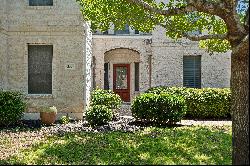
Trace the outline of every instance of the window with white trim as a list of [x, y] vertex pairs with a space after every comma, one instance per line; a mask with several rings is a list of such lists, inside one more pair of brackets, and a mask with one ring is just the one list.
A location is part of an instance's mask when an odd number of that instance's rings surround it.
[[53, 0], [29, 0], [29, 6], [53, 6]]
[[52, 66], [53, 50], [53, 46], [51, 45], [28, 45], [28, 93], [31, 94], [52, 94]]
[[184, 87], [197, 88], [201, 88], [201, 56], [184, 56], [183, 59], [183, 85]]

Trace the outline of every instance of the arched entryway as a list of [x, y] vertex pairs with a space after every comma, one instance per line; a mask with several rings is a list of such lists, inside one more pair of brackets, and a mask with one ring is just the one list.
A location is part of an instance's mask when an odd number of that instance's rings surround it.
[[110, 89], [116, 93], [121, 96], [122, 100], [125, 102], [130, 102], [132, 98], [133, 98], [136, 91], [139, 91], [139, 82], [140, 78], [139, 69], [140, 55], [137, 51], [125, 48], [118, 48], [106, 52], [104, 58], [104, 89]]

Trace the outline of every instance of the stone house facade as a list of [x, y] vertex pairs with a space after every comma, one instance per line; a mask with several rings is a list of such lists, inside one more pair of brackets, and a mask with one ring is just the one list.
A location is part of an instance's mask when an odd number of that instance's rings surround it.
[[184, 39], [176, 42], [165, 37], [164, 29], [158, 27], [151, 33], [144, 33], [134, 30], [127, 26], [125, 30], [115, 31], [113, 27], [104, 33], [96, 32], [92, 34], [88, 24], [84, 22], [78, 6], [75, 0], [48, 0], [44, 1], [38, 0], [0, 0], [0, 89], [15, 90], [20, 90], [26, 94], [29, 104], [29, 108], [24, 118], [29, 119], [35, 119], [39, 118], [38, 108], [41, 106], [47, 106], [54, 105], [58, 108], [59, 116], [67, 114], [78, 119], [82, 119], [84, 112], [88, 106], [91, 90], [98, 87], [113, 90], [121, 96], [124, 102], [131, 102], [135, 96], [151, 87], [163, 85], [166, 86], [186, 86], [202, 88], [205, 87], [230, 87], [230, 53], [218, 53], [211, 55], [199, 48], [197, 43], [188, 41]]
[[82, 119], [84, 110], [88, 101], [90, 91], [91, 81], [89, 77], [91, 77], [91, 41], [92, 37], [88, 25], [83, 20], [79, 7], [74, 0], [49, 0], [43, 1], [21, 0], [0, 0], [0, 60], [1, 64], [0, 69], [0, 89], [13, 90], [19, 90], [26, 94], [29, 105], [27, 112], [23, 118], [39, 119], [39, 107], [44, 106], [57, 106], [59, 118], [62, 115], [69, 114], [72, 118]]
[[[156, 27], [152, 33], [145, 34], [132, 29], [128, 26], [125, 30], [116, 32], [113, 26], [107, 33], [96, 32], [93, 36], [93, 56], [94, 62], [93, 75], [94, 87], [110, 89], [121, 95], [124, 95], [124, 101], [131, 102], [135, 96], [151, 87], [159, 86], [194, 87], [200, 88], [211, 87], [223, 88], [224, 87], [230, 87], [230, 52], [224, 53], [215, 53], [211, 55], [199, 47], [197, 42], [192, 42], [186, 39], [175, 41], [166, 37], [164, 28]], [[129, 97], [117, 87], [116, 82], [119, 82], [119, 78], [116, 76], [120, 69], [116, 67], [118, 65], [125, 70], [129, 70], [127, 77], [127, 90]]]

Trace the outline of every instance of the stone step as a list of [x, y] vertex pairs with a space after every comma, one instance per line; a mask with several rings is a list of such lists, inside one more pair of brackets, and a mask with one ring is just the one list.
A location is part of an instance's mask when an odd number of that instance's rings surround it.
[[131, 116], [132, 114], [130, 108], [131, 108], [131, 104], [126, 104], [128, 103], [124, 104], [124, 102], [121, 106], [121, 107], [118, 111], [119, 115], [122, 116]]

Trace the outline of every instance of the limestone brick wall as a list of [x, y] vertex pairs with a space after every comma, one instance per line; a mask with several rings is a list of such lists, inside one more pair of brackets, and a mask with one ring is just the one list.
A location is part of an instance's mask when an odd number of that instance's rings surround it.
[[[86, 52], [85, 41], [85, 26], [79, 8], [74, 0], [54, 0], [53, 6], [28, 6], [28, 0], [12, 0], [6, 3], [8, 13], [8, 52], [6, 55], [8, 59], [7, 76], [8, 74], [8, 89], [20, 90], [27, 94], [27, 98], [29, 102], [29, 108], [25, 118], [33, 117], [31, 118], [38, 118], [38, 114], [30, 114], [38, 112], [37, 108], [40, 106], [46, 106], [55, 105], [58, 109], [59, 114], [67, 113], [76, 118], [81, 119], [83, 114], [84, 104], [84, 63], [85, 65], [84, 58]], [[52, 78], [52, 95], [28, 95], [28, 44], [49, 45], [53, 45]], [[69, 64], [70, 68], [66, 68]]]
[[157, 86], [161, 85], [170, 86], [183, 86], [183, 56], [194, 55], [201, 55], [201, 83], [202, 87], [230, 87], [230, 71], [231, 65], [230, 52], [224, 53], [216, 53], [212, 55], [208, 54], [204, 49], [200, 49], [197, 42], [192, 42], [186, 39], [181, 40], [176, 42], [172, 40], [165, 37], [165, 31], [163, 28], [157, 27], [152, 36], [152, 86]]
[[216, 53], [212, 55], [206, 54], [203, 56], [202, 63], [202, 87], [222, 88], [227, 87], [227, 88], [230, 87], [231, 69], [231, 51], [229, 51], [229, 52], [221, 54]]
[[0, 89], [5, 89], [5, 88], [7, 84], [6, 70], [7, 64], [7, 57], [5, 56], [7, 53], [7, 35], [6, 28], [7, 28], [5, 24], [6, 20], [6, 2], [5, 0], [1, 0], [2, 5], [0, 5], [0, 64], [1, 62], [0, 69]]
[[7, 57], [3, 55], [6, 55], [7, 51], [7, 35], [4, 33], [0, 32], [0, 63], [1, 61], [0, 70], [0, 89], [5, 89], [5, 88], [7, 84], [7, 78], [6, 74], [7, 68]]
[[[140, 85], [140, 91], [143, 91], [149, 88], [149, 57], [151, 54], [151, 48], [149, 43], [147, 42], [151, 40], [151, 36], [113, 36], [93, 35], [93, 55], [95, 60], [94, 67], [94, 73], [93, 80], [95, 83], [96, 87], [103, 88], [104, 86], [104, 71], [105, 53], [106, 53], [111, 50], [120, 49], [120, 48], [127, 49], [128, 52], [125, 54], [129, 53], [128, 49], [131, 50], [138, 52], [140, 56], [139, 63], [140, 61], [140, 81], [139, 79]], [[130, 67], [133, 69], [133, 66], [132, 61], [137, 60], [132, 58], [130, 61], [128, 57], [121, 59], [118, 54], [115, 55], [117, 55], [116, 59], [113, 59], [114, 61], [127, 63], [131, 63]], [[132, 90], [131, 93], [131, 98], [132, 98], [139, 93]], [[112, 83], [112, 78], [110, 81], [110, 86], [111, 90], [113, 88]], [[131, 85], [135, 84], [134, 83], [132, 78], [132, 80]], [[112, 74], [113, 73], [109, 73], [111, 79]], [[133, 71], [131, 71], [131, 75], [133, 75]], [[108, 61], [108, 56], [106, 60]]]

